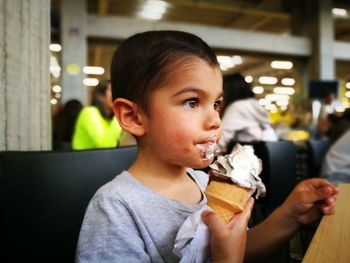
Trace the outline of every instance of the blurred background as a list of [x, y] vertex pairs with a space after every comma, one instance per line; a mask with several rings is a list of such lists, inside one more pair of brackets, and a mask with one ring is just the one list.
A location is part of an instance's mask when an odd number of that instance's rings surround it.
[[[214, 48], [224, 75], [235, 72], [241, 73], [252, 88], [261, 105], [269, 111], [271, 121], [276, 128], [280, 128], [283, 137], [283, 129], [291, 128], [305, 130], [311, 125], [316, 111], [312, 112], [312, 100], [316, 99], [322, 102], [329, 92], [334, 92], [334, 98], [327, 102], [326, 113], [340, 115], [349, 107], [350, 89], [350, 61], [349, 54], [337, 53], [335, 47], [345, 42], [350, 42], [350, 26], [349, 1], [300, 1], [278, 0], [172, 0], [168, 1], [154, 0], [93, 0], [79, 1], [51, 0], [51, 57], [50, 61], [51, 83], [51, 102], [54, 114], [64, 102], [73, 97], [87, 103], [93, 86], [97, 85], [99, 81], [109, 79], [109, 70], [111, 58], [121, 40], [137, 32], [152, 29], [172, 29], [187, 30], [200, 36]], [[86, 45], [85, 50], [75, 44], [83, 34]], [[84, 92], [76, 95], [69, 89], [77, 85]], [[65, 52], [78, 55], [76, 59], [70, 55], [64, 56]], [[308, 134], [293, 134], [298, 139]], [[79, 83], [73, 78], [79, 74]], [[86, 52], [86, 57], [80, 54]]]

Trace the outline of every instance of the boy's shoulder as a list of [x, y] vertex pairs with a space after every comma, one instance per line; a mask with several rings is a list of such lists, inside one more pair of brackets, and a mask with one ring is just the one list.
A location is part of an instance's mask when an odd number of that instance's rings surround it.
[[133, 178], [132, 177], [127, 171], [124, 171], [118, 175], [113, 179], [98, 189], [93, 198], [102, 197], [104, 197], [114, 199], [119, 199], [132, 191], [135, 187], [135, 182], [133, 182]]

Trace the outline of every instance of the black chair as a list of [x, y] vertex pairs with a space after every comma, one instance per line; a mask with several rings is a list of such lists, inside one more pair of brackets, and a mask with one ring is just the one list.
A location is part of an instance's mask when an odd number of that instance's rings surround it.
[[266, 214], [268, 214], [284, 202], [284, 201], [296, 185], [296, 147], [292, 141], [277, 141], [275, 142], [262, 142], [254, 145], [254, 149], [258, 157], [261, 158], [263, 165], [263, 170], [261, 174], [262, 181], [266, 184], [267, 194], [264, 201], [264, 206], [263, 208]]
[[242, 145], [249, 145], [253, 146], [256, 155], [262, 160], [263, 168], [262, 172], [260, 176], [266, 187], [267, 191], [266, 197], [257, 200], [255, 206], [258, 210], [254, 221], [257, 223], [264, 219], [268, 214], [282, 203], [293, 189], [296, 184], [296, 159], [297, 149], [293, 142], [289, 141], [263, 142], [243, 142], [231, 141], [228, 145], [228, 152], [231, 152], [235, 144], [239, 143]]
[[307, 141], [307, 145], [308, 173], [308, 177], [319, 177], [321, 170], [322, 164], [326, 154], [331, 144], [329, 140], [325, 140], [311, 140]]
[[121, 147], [121, 148], [97, 150], [61, 152], [0, 152], [0, 183], [1, 205], [1, 229], [2, 251], [0, 257], [0, 262], [74, 262], [75, 251], [78, 237], [85, 210], [89, 201], [98, 188], [113, 178], [122, 171], [127, 169], [136, 158], [137, 147]]

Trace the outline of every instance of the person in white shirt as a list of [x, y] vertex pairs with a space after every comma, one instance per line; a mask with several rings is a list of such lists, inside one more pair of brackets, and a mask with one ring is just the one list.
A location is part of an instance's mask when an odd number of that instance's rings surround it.
[[334, 184], [343, 183], [350, 183], [350, 130], [344, 134], [331, 146], [326, 155], [321, 171], [321, 176]]
[[254, 94], [251, 89], [251, 86], [247, 83], [242, 75], [237, 73], [224, 76], [223, 93], [224, 91], [224, 106], [222, 110], [223, 114], [222, 121], [222, 133], [219, 144], [221, 149], [225, 151], [228, 144], [232, 140], [241, 142], [262, 141], [277, 141], [278, 138], [268, 118], [268, 113], [259, 103], [254, 97]]

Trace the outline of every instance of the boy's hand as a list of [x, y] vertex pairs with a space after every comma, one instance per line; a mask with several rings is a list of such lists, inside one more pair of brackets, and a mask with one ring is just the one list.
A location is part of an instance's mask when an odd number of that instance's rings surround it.
[[218, 263], [231, 262], [229, 263], [238, 262], [243, 262], [245, 252], [247, 235], [247, 227], [248, 221], [250, 217], [254, 202], [253, 198], [250, 198], [243, 212], [236, 215], [227, 225], [216, 213], [207, 211], [203, 213], [203, 220], [208, 226], [211, 232], [210, 248], [211, 250], [211, 263]]
[[323, 214], [330, 214], [334, 213], [336, 195], [338, 192], [338, 188], [337, 188], [326, 180], [317, 178], [302, 181], [302, 182], [297, 185], [284, 203], [283, 202], [282, 208], [288, 215], [292, 220], [299, 224], [308, 224], [320, 219]]

